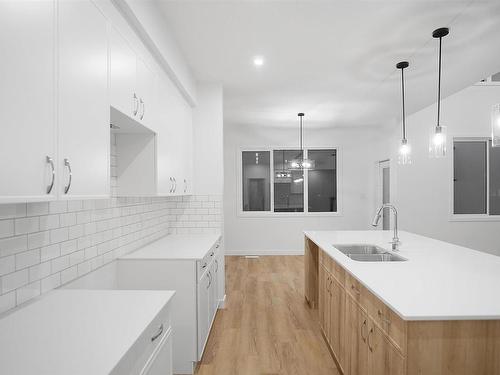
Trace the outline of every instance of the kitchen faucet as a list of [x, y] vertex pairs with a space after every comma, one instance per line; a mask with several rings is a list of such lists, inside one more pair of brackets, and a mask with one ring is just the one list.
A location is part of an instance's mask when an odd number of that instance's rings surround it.
[[374, 218], [373, 217], [372, 225], [373, 227], [377, 227], [380, 219], [381, 217], [382, 210], [385, 208], [390, 208], [392, 211], [394, 215], [394, 232], [392, 242], [390, 242], [392, 245], [392, 249], [393, 251], [397, 251], [399, 250], [399, 246], [401, 243], [398, 236], [398, 226], [397, 211], [396, 207], [391, 204], [383, 204], [378, 210]]

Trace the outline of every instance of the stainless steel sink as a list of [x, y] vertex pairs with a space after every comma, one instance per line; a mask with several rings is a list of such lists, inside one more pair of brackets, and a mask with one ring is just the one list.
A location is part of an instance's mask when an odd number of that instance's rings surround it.
[[333, 246], [340, 251], [352, 259], [352, 260], [366, 262], [385, 262], [402, 261], [406, 261], [407, 259], [395, 254], [389, 252], [382, 248], [375, 245], [367, 244], [350, 244], [336, 245], [334, 244]]

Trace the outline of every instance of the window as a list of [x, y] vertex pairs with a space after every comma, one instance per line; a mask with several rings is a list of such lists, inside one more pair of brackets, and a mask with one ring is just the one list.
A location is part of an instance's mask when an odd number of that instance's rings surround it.
[[454, 143], [453, 164], [453, 213], [456, 215], [474, 215], [487, 216], [500, 215], [500, 149], [491, 147], [491, 141], [486, 139], [455, 139]]
[[[337, 150], [332, 148], [328, 149], [306, 149], [303, 155], [301, 150], [291, 149], [247, 150], [241, 151], [241, 165], [242, 169], [241, 178], [241, 210], [245, 212], [252, 211], [264, 213], [274, 213], [278, 214], [289, 213], [338, 213], [338, 195]], [[306, 170], [297, 170], [290, 167], [291, 160], [307, 158], [315, 161], [314, 169]]]

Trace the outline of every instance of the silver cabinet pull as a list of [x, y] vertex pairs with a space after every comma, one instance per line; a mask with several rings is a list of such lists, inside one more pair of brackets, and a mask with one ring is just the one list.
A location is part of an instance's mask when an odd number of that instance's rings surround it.
[[368, 334], [367, 343], [370, 351], [373, 352], [374, 349], [371, 344], [371, 340], [370, 339], [372, 335], [374, 332], [373, 328], [371, 328]]
[[133, 115], [136, 116], [139, 108], [139, 106], [138, 98], [135, 92], [133, 95], [134, 106], [133, 109]]
[[64, 194], [67, 194], [71, 186], [72, 180], [72, 171], [69, 159], [65, 158], [64, 160], [64, 164], [68, 169], [69, 173], [69, 177], [68, 184], [64, 189]]
[[202, 269], [205, 269], [207, 267], [207, 263], [205, 262], [202, 267]]
[[358, 295], [360, 295], [360, 291], [353, 285], [351, 283], [351, 290], [352, 290]]
[[151, 342], [153, 342], [159, 337], [162, 335], [164, 328], [163, 324], [161, 324], [156, 334], [151, 337]]
[[366, 337], [367, 339], [366, 335], [363, 334], [364, 330], [364, 328], [368, 327], [367, 326], [367, 322], [366, 319], [365, 319], [361, 327], [361, 336], [363, 340], [363, 342], [366, 342]]
[[144, 116], [145, 112], [145, 104], [143, 100], [142, 101], [142, 97], [139, 101], [140, 103], [141, 108], [142, 106], [142, 111], [140, 116], [140, 120], [142, 120]]
[[216, 245], [216, 249], [217, 249], [221, 246], [220, 245], [218, 242]]
[[169, 177], [170, 183], [170, 188], [169, 193], [172, 193], [173, 191], [173, 181], [172, 177]]
[[187, 181], [188, 180], [184, 179], [184, 193], [188, 192], [187, 191]]
[[210, 288], [210, 287], [212, 283], [212, 281], [211, 272], [209, 271], [208, 273], [209, 283], [207, 287], [207, 289]]
[[177, 184], [176, 186], [177, 182], [176, 184], [176, 179], [177, 178], [173, 177], [174, 186], [173, 189], [174, 194], [176, 192], [176, 188]]
[[46, 193], [46, 194], [50, 194], [53, 188], [53, 187], [55, 180], [55, 170], [54, 163], [52, 158], [48, 156], [46, 156], [46, 161], [51, 167], [51, 183], [47, 186]]
[[391, 320], [385, 317], [385, 316], [380, 309], [379, 311], [378, 309], [378, 315], [380, 319], [384, 322], [389, 325], [391, 324]]
[[217, 258], [215, 261], [216, 265], [216, 269], [215, 272], [217, 273], [218, 272], [219, 264]]

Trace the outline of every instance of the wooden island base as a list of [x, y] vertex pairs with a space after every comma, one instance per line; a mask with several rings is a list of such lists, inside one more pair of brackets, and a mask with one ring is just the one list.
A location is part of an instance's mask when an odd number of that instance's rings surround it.
[[326, 342], [341, 372], [347, 375], [500, 375], [500, 320], [465, 320], [407, 321], [402, 319], [311, 240], [305, 237], [305, 297], [311, 308], [318, 308], [319, 322]]

